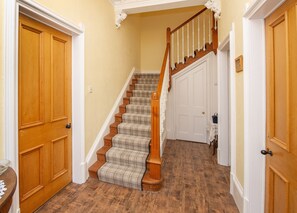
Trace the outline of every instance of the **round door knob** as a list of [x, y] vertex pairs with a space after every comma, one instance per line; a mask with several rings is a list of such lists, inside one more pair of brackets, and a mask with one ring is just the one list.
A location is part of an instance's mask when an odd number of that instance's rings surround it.
[[267, 154], [271, 156], [273, 156], [273, 154], [271, 150], [267, 149], [268, 150], [261, 150], [261, 154], [263, 155], [267, 155]]
[[69, 124], [66, 124], [66, 128], [69, 129], [71, 128], [71, 123], [67, 123]]
[[206, 112], [202, 112], [203, 116], [205, 113]]

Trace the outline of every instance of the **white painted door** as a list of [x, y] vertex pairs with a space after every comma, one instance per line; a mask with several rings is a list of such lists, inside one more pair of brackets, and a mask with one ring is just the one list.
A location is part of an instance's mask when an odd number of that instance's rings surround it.
[[206, 93], [207, 95], [206, 86], [206, 61], [192, 70], [176, 78], [175, 83], [175, 99], [176, 113], [175, 117], [176, 137], [177, 139], [190, 141], [197, 142], [201, 142], [206, 143]]

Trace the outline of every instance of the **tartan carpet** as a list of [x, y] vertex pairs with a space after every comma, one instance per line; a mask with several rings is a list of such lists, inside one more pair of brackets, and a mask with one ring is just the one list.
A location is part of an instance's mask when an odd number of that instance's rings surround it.
[[150, 104], [151, 102], [151, 93], [156, 90], [159, 79], [159, 74], [153, 74], [135, 74], [134, 76], [137, 80], [137, 82], [130, 98], [130, 104], [126, 105], [126, 112], [122, 116], [122, 122], [118, 126], [118, 134], [112, 138], [112, 147], [106, 152], [106, 162], [98, 171], [99, 180], [110, 183], [119, 185], [130, 188], [142, 190], [142, 179], [146, 170], [146, 161], [149, 154], [149, 150], [151, 138], [151, 114], [150, 116], [151, 108]]

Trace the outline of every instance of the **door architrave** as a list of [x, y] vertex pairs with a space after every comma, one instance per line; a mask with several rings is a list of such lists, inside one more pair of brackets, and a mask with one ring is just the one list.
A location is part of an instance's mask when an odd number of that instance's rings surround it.
[[265, 158], [260, 154], [260, 150], [265, 149], [266, 139], [266, 78], [265, 29], [265, 24], [264, 19], [279, 7], [286, 0], [255, 0], [248, 8], [243, 17], [243, 37], [244, 77], [244, 205], [243, 212], [264, 212], [265, 188]]
[[[4, 122], [4, 140], [5, 158], [11, 160], [11, 167], [18, 173], [18, 108], [18, 34], [18, 29], [19, 13], [24, 14], [40, 22], [72, 36], [72, 112], [72, 152], [74, 157], [72, 159], [72, 181], [78, 183], [84, 183], [87, 178], [87, 169], [85, 159], [85, 153], [84, 142], [85, 138], [84, 119], [84, 31], [83, 26], [77, 26], [68, 21], [39, 4], [29, 0], [5, 0], [4, 33], [4, 83], [4, 113], [5, 117]], [[19, 212], [19, 183], [17, 186], [13, 199], [12, 212]]]

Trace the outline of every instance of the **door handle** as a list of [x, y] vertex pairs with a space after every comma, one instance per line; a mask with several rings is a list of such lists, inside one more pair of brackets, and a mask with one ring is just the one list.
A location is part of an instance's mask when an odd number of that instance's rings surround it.
[[71, 123], [67, 123], [69, 124], [66, 124], [66, 128], [69, 129], [71, 128]]
[[263, 155], [267, 155], [268, 153], [268, 155], [273, 156], [273, 152], [271, 150], [267, 149], [268, 150], [261, 150], [261, 154]]
[[202, 112], [203, 116], [205, 113], [206, 112]]

